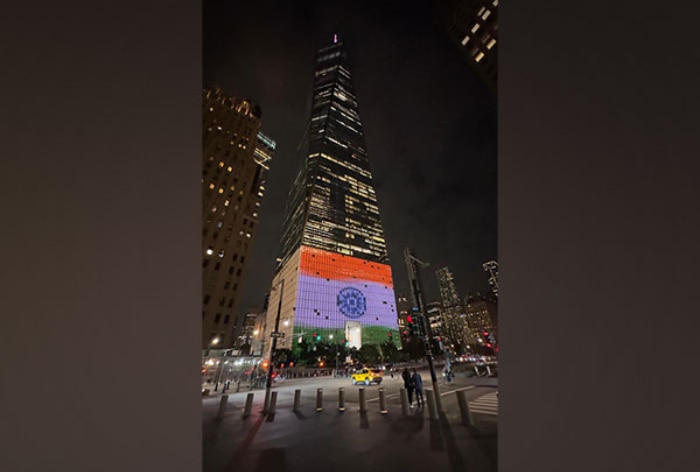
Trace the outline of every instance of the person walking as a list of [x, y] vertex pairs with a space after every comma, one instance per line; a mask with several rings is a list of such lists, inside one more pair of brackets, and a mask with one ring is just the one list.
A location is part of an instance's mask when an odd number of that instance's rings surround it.
[[404, 385], [407, 391], [408, 396], [408, 400], [409, 406], [412, 406], [413, 401], [413, 395], [414, 387], [413, 380], [408, 368], [404, 368], [402, 373], [402, 377], [404, 381]]
[[422, 378], [415, 368], [413, 369], [412, 381], [415, 391], [416, 397], [416, 401], [419, 408], [424, 406], [423, 390]]

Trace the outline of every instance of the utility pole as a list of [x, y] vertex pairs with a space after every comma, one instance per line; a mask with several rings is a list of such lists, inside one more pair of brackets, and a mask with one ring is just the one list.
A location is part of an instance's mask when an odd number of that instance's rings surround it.
[[435, 395], [435, 400], [438, 413], [443, 415], [444, 411], [442, 405], [437, 378], [434, 367], [431, 345], [430, 327], [426, 320], [426, 316], [424, 312], [424, 307], [422, 289], [420, 281], [418, 263], [422, 268], [430, 265], [417, 259], [413, 252], [410, 248], [406, 248], [404, 252], [405, 260], [412, 291], [413, 300], [418, 309], [419, 328], [421, 331], [421, 336], [424, 343], [426, 358], [430, 371], [432, 384]]
[[274, 331], [271, 335], [272, 339], [272, 343], [270, 353], [270, 358], [267, 378], [265, 398], [264, 402], [263, 413], [267, 413], [269, 404], [272, 382], [276, 349], [278, 336], [280, 336], [279, 329], [284, 284], [284, 280], [283, 278], [279, 284], [280, 288], [278, 308], [275, 323]]

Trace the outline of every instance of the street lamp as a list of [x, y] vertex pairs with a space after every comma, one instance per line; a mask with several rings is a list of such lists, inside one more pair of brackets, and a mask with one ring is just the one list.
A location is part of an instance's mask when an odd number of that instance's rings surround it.
[[444, 414], [439, 389], [438, 382], [433, 363], [433, 356], [431, 346], [431, 336], [426, 321], [424, 311], [424, 304], [422, 298], [422, 291], [419, 280], [419, 266], [424, 267], [430, 265], [420, 260], [413, 255], [409, 249], [405, 249], [405, 256], [413, 293], [415, 301], [418, 306], [418, 317], [420, 325], [422, 329], [422, 339], [423, 339], [427, 362], [429, 367], [437, 410], [439, 414]]
[[[274, 358], [277, 344], [277, 340], [280, 335], [279, 329], [282, 301], [285, 280], [284, 278], [279, 282], [280, 288], [278, 307], [275, 323], [274, 331], [271, 334], [272, 340], [272, 344], [270, 352], [270, 359], [266, 385], [266, 389], [264, 402], [263, 413], [267, 413], [268, 409], [271, 391], [274, 366]], [[278, 286], [276, 285], [271, 288], [273, 290]]]

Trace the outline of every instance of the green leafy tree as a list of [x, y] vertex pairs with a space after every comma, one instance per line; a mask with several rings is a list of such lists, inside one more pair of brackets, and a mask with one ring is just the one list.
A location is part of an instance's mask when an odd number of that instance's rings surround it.
[[361, 348], [359, 349], [358, 354], [360, 362], [367, 364], [374, 364], [382, 362], [382, 353], [378, 345], [374, 344], [363, 344]]
[[395, 343], [390, 340], [386, 340], [381, 345], [381, 351], [383, 355], [384, 361], [392, 363], [400, 361], [400, 354], [398, 349]]

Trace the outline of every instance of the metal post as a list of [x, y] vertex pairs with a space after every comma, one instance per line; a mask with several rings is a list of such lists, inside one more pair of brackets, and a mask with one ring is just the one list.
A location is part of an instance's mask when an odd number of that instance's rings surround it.
[[295, 389], [294, 400], [294, 404], [293, 411], [297, 413], [300, 409], [301, 390], [299, 389]]
[[243, 418], [250, 416], [252, 409], [254, 394], [255, 393], [248, 393], [247, 395], [245, 407], [243, 415]]
[[345, 392], [343, 387], [339, 387], [339, 392], [338, 403], [339, 401], [338, 409], [341, 413], [345, 411], [345, 403], [344, 399], [345, 395], [344, 394]]
[[323, 403], [323, 391], [322, 387], [317, 389], [317, 394], [316, 411], [319, 412], [323, 410], [322, 401]]
[[359, 393], [360, 412], [364, 414], [367, 410], [366, 406], [366, 402], [365, 389], [360, 387], [359, 392]]
[[463, 425], [464, 424], [468, 426], [473, 426], [473, 418], [470, 411], [469, 404], [466, 398], [466, 393], [463, 389], [456, 392], [458, 402], [461, 413]]
[[274, 415], [275, 411], [276, 404], [277, 398], [277, 391], [273, 391], [271, 394], [271, 398], [269, 407], [268, 411], [268, 415]]
[[[272, 344], [271, 346], [268, 372], [266, 386], [266, 391], [265, 404], [263, 412], [267, 411], [269, 394], [272, 386], [272, 380], [274, 368], [274, 358], [277, 342], [277, 335], [272, 338]], [[285, 279], [281, 279], [280, 285], [281, 283], [278, 307], [275, 324], [274, 332], [278, 334], [279, 328], [284, 284]]]
[[225, 412], [226, 406], [228, 399], [228, 395], [224, 393], [221, 397], [219, 408], [217, 415], [217, 419], [219, 419], [223, 418]]
[[429, 409], [429, 413], [430, 419], [437, 419], [438, 417], [436, 409], [435, 400], [435, 394], [432, 389], [425, 388], [426, 400], [428, 404]]
[[386, 406], [385, 392], [384, 388], [379, 388], [379, 397], [380, 413], [384, 414], [388, 413], [388, 409], [387, 411]]
[[488, 364], [486, 364], [487, 376], [489, 376], [489, 378], [492, 374], [491, 370]]
[[435, 401], [438, 413], [444, 413], [439, 392], [438, 380], [434, 368], [432, 350], [430, 344], [430, 333], [429, 324], [425, 321], [424, 304], [422, 298], [422, 292], [419, 279], [419, 269], [416, 263], [426, 266], [428, 264], [421, 261], [411, 254], [411, 251], [407, 249], [405, 252], [406, 256], [406, 263], [411, 260], [412, 272], [409, 267], [409, 276], [413, 273], [411, 280], [412, 289], [415, 301], [418, 306], [418, 319], [425, 350], [426, 358], [430, 371], [432, 384], [435, 395]]
[[409, 411], [408, 402], [407, 389], [401, 386], [400, 391], [400, 397], [403, 415], [408, 415]]

